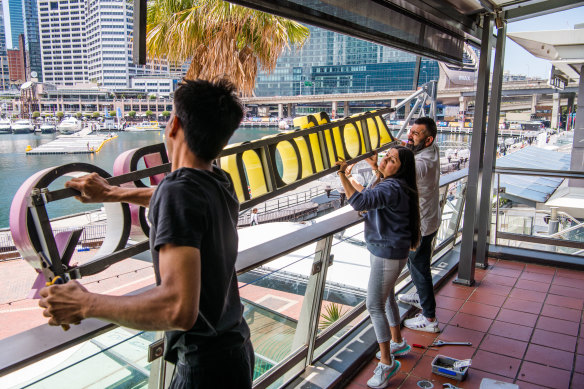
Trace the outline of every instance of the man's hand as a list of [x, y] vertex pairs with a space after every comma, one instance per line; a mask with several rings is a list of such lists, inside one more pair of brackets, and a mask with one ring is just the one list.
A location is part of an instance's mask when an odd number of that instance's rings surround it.
[[78, 190], [81, 194], [79, 196], [75, 196], [75, 198], [83, 203], [109, 202], [115, 200], [111, 198], [112, 190], [114, 187], [110, 185], [104, 178], [95, 173], [91, 173], [84, 176], [71, 179], [65, 183], [65, 186]]
[[65, 324], [77, 324], [86, 317], [84, 317], [83, 310], [88, 293], [87, 289], [76, 281], [73, 280], [65, 284], [48, 286], [40, 290], [41, 298], [38, 305], [44, 309], [42, 315], [49, 318], [48, 324], [54, 326]]

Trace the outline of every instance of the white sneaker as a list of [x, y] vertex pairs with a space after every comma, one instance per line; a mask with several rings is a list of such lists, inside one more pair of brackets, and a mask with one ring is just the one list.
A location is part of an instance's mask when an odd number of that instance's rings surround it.
[[385, 365], [380, 362], [375, 369], [373, 377], [368, 380], [367, 384], [370, 388], [377, 389], [386, 388], [389, 384], [390, 378], [394, 376], [399, 370], [401, 366], [400, 362], [392, 360], [392, 365]]
[[410, 293], [406, 294], [399, 294], [398, 297], [398, 301], [407, 304], [414, 306], [420, 309], [422, 309], [421, 303], [420, 302], [419, 295], [416, 293]]
[[[403, 338], [401, 343], [397, 343], [392, 340], [390, 342], [390, 352], [392, 356], [399, 357], [408, 354], [411, 349], [411, 347], [407, 342], [405, 338]], [[380, 360], [381, 360], [381, 353], [379, 350], [376, 354], [376, 358]]]
[[438, 320], [436, 319], [432, 322], [427, 319], [423, 314], [419, 313], [413, 318], [404, 320], [404, 326], [413, 330], [423, 331], [428, 332], [436, 333], [440, 332], [438, 325]]

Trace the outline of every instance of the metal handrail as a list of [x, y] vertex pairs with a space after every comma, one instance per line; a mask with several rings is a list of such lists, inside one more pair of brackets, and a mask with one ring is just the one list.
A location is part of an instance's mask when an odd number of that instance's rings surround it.
[[[0, 340], [0, 349], [12, 351], [0, 354], [0, 376], [5, 375], [25, 367], [117, 327], [117, 325], [96, 319], [87, 319], [67, 332], [59, 331], [47, 325], [43, 325], [5, 339]], [[342, 214], [306, 227], [286, 235], [239, 252], [236, 263], [236, 271], [238, 275], [250, 271], [296, 250], [362, 222], [363, 218], [353, 211], [349, 211]], [[350, 317], [346, 317], [328, 330], [319, 335], [315, 340], [317, 346], [322, 344], [336, 333], [334, 329], [346, 323]], [[440, 185], [442, 187], [467, 177], [465, 172], [455, 172], [441, 178]], [[306, 356], [306, 348], [285, 360], [290, 362]], [[351, 319], [363, 311], [364, 307], [355, 307], [351, 312]], [[151, 285], [129, 294], [138, 294], [155, 286]], [[453, 241], [452, 237], [443, 243], [449, 244]], [[458, 232], [458, 225], [454, 232], [455, 236]], [[291, 364], [283, 363], [282, 368]]]

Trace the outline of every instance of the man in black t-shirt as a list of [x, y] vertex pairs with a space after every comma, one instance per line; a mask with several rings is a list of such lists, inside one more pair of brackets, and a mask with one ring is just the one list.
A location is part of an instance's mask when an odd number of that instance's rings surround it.
[[229, 175], [212, 164], [240, 123], [244, 111], [232, 85], [224, 79], [215, 83], [200, 80], [184, 82], [175, 92], [174, 110], [165, 130], [167, 151], [173, 168], [156, 189], [115, 187], [96, 174], [73, 179], [65, 185], [80, 191], [79, 200], [83, 202], [129, 202], [150, 207], [149, 218], [151, 225], [150, 242], [157, 287], [136, 296], [109, 296], [91, 293], [75, 281], [42, 289], [40, 304], [51, 325], [76, 323], [88, 317], [95, 317], [135, 329], [165, 331], [165, 359], [178, 365], [170, 388], [251, 388], [254, 360], [249, 328], [242, 316], [243, 308], [239, 296], [235, 266], [238, 244], [237, 229], [239, 204]]

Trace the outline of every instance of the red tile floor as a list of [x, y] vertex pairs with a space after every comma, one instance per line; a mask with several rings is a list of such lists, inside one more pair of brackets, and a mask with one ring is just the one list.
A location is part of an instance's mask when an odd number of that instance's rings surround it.
[[[441, 346], [438, 351], [413, 348], [410, 354], [400, 359], [402, 366], [400, 371], [390, 382], [390, 388], [418, 388], [417, 382], [424, 379], [432, 381], [435, 388], [442, 388], [443, 383], [450, 383], [461, 388], [479, 388], [481, 380], [486, 377], [519, 385], [520, 389], [535, 388], [584, 388], [584, 322], [582, 317], [584, 301], [584, 272], [508, 261], [499, 261], [492, 259], [487, 270], [476, 269], [476, 284], [472, 287], [462, 287], [449, 282], [437, 292], [437, 314], [442, 332], [438, 334], [432, 334], [404, 329], [403, 334], [410, 344], [415, 343], [429, 345], [436, 339], [447, 341], [470, 341], [473, 346]], [[472, 358], [472, 365], [465, 381], [459, 382], [431, 373], [431, 362], [436, 354], [462, 359]], [[366, 383], [378, 361], [374, 357], [345, 388], [367, 388]]]

